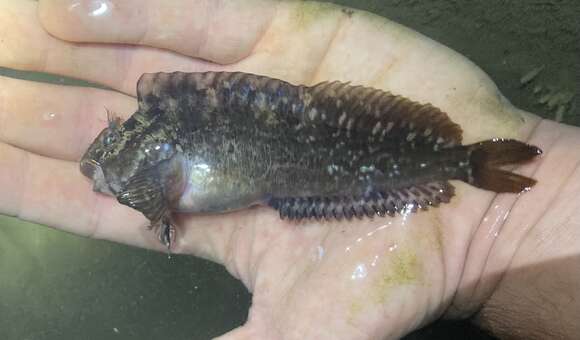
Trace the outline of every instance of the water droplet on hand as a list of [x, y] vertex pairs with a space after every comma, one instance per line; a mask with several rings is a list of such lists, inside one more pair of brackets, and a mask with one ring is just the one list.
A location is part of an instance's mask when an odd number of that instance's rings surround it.
[[52, 112], [45, 112], [43, 115], [43, 119], [47, 121], [52, 120], [56, 117], [56, 113]]
[[108, 13], [111, 7], [109, 2], [107, 1], [91, 1], [89, 5], [89, 10], [88, 15], [94, 17], [101, 16]]
[[80, 11], [84, 15], [91, 17], [101, 17], [109, 14], [115, 5], [110, 2], [112, 1], [104, 0], [78, 0], [71, 3], [68, 7], [68, 11]]
[[351, 279], [353, 280], [357, 280], [364, 279], [367, 275], [368, 274], [367, 269], [365, 264], [361, 263], [359, 263], [355, 268], [351, 275]]

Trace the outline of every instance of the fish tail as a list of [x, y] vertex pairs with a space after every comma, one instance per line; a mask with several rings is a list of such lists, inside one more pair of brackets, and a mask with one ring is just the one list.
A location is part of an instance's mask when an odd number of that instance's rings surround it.
[[537, 182], [534, 179], [516, 174], [512, 172], [500, 169], [500, 166], [524, 163], [534, 159], [534, 158], [542, 153], [541, 149], [532, 145], [509, 139], [494, 139], [467, 146], [470, 153], [471, 175], [469, 179], [470, 184], [480, 188], [501, 193], [507, 192], [512, 193], [518, 193], [529, 189]]

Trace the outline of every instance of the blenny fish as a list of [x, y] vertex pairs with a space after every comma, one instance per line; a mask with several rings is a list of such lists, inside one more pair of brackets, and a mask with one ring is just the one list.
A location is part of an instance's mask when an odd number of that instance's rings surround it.
[[140, 211], [150, 220], [162, 243], [170, 247], [175, 235], [170, 213], [220, 213], [242, 209], [255, 205], [266, 205], [278, 210], [282, 219], [345, 219], [392, 215], [398, 212], [422, 210], [448, 202], [455, 193], [450, 180], [460, 180], [479, 188], [496, 192], [518, 193], [533, 187], [535, 180], [501, 169], [501, 166], [529, 161], [542, 153], [539, 148], [516, 140], [494, 139], [462, 146], [462, 129], [439, 109], [429, 104], [421, 104], [382, 90], [335, 81], [323, 82], [313, 86], [294, 85], [284, 81], [254, 74], [221, 72], [187, 73], [186, 72], [143, 74], [137, 84], [138, 109], [126, 122], [114, 117], [88, 149], [80, 162], [80, 171], [94, 182], [95, 191], [116, 197], [119, 202]]

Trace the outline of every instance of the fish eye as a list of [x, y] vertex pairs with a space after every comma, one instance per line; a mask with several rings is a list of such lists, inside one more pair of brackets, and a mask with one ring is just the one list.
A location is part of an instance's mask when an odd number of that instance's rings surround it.
[[114, 143], [116, 139], [116, 134], [109, 130], [105, 136], [104, 135], [103, 142], [105, 146], [109, 146], [113, 144]]

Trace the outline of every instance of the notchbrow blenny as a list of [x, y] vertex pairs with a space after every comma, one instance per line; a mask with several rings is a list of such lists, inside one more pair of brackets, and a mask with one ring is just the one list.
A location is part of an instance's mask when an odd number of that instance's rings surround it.
[[486, 190], [515, 193], [527, 190], [535, 184], [535, 180], [501, 169], [501, 166], [529, 161], [541, 153], [539, 148], [515, 140], [495, 139], [462, 146], [462, 129], [443, 112], [430, 104], [421, 104], [382, 90], [339, 82], [325, 82], [312, 86], [293, 85], [284, 81], [254, 74], [219, 72], [189, 73], [144, 73], [137, 84], [138, 109], [128, 120], [109, 119], [109, 125], [98, 136], [81, 160], [80, 168], [83, 174], [93, 180], [95, 191], [115, 196], [119, 202], [143, 213], [157, 231], [161, 242], [170, 247], [176, 232], [170, 220], [171, 212], [218, 213], [241, 209], [254, 205], [266, 205], [278, 210], [282, 219], [345, 219], [391, 215], [397, 212], [423, 210], [449, 201], [455, 190], [448, 180], [460, 180]]

